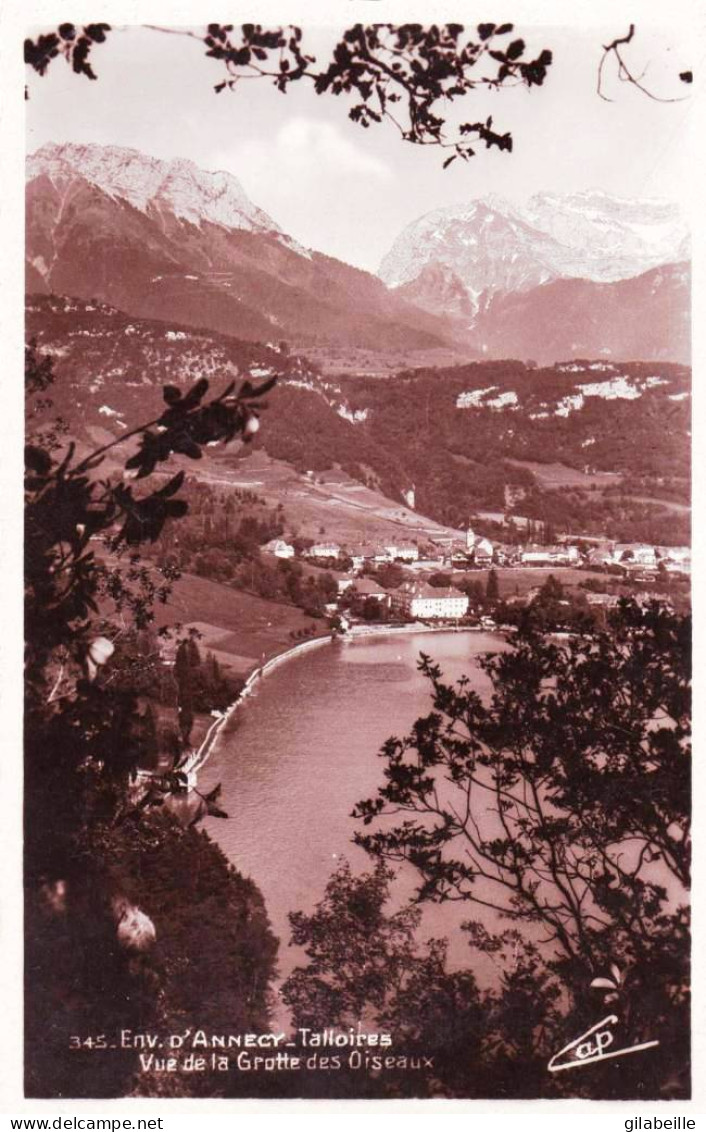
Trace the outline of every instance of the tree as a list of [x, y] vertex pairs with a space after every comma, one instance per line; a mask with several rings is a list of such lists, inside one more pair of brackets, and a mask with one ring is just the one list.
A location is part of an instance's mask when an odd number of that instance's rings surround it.
[[387, 606], [385, 602], [373, 596], [368, 596], [363, 599], [360, 609], [364, 620], [371, 622], [378, 622], [387, 620]]
[[230, 540], [231, 524], [232, 517], [235, 509], [231, 495], [227, 494], [225, 500], [223, 509], [224, 519], [224, 541], [227, 546]]
[[396, 589], [405, 581], [406, 575], [403, 567], [398, 562], [380, 563], [377, 567], [368, 566], [363, 570], [364, 575], [375, 579], [381, 587], [387, 590]]
[[[605, 94], [605, 73], [606, 67], [612, 57], [614, 59], [617, 76], [621, 82], [627, 82], [653, 101], [664, 102], [675, 102], [682, 101], [683, 97], [664, 96], [656, 94], [654, 90], [650, 90], [643, 82], [645, 70], [636, 78], [631, 66], [627, 63], [622, 49], [633, 41], [636, 29], [634, 24], [630, 24], [626, 34], [615, 38], [612, 42], [603, 46], [603, 54], [600, 61], [597, 79], [597, 91], [600, 97], [606, 101], [613, 101]], [[693, 83], [693, 75], [691, 70], [684, 70], [677, 75], [682, 83], [689, 84]]]
[[[51, 836], [27, 839], [27, 854], [40, 873], [48, 860], [53, 870], [71, 856], [71, 832], [86, 821], [90, 812], [118, 815], [128, 804], [130, 781], [145, 757], [145, 732], [140, 720], [134, 688], [104, 679], [103, 672], [115, 649], [112, 639], [118, 631], [99, 616], [99, 602], [111, 601], [131, 614], [138, 630], [151, 622], [151, 603], [166, 596], [170, 573], [161, 577], [166, 589], [153, 583], [136, 553], [141, 544], [155, 540], [169, 520], [184, 516], [188, 505], [178, 495], [184, 479], [183, 471], [141, 496], [126, 478], [101, 479], [97, 473], [105, 455], [130, 437], [138, 446], [124, 466], [140, 482], [175, 452], [198, 460], [203, 444], [248, 436], [249, 423], [258, 412], [260, 396], [274, 385], [274, 378], [256, 388], [247, 380], [236, 394], [233, 382], [215, 399], [204, 401], [209, 385], [203, 378], [184, 394], [172, 385], [164, 388], [165, 408], [152, 420], [81, 458], [73, 441], [58, 449], [35, 433], [26, 449], [25, 507], [26, 751], [26, 796], [34, 827], [51, 829]], [[31, 348], [27, 354], [26, 386], [30, 397], [47, 388], [52, 374]], [[91, 540], [99, 535], [115, 558], [128, 564], [108, 567], [96, 557]]]
[[[313, 913], [291, 912], [292, 942], [306, 951], [306, 962], [298, 965], [282, 986], [282, 997], [292, 1010], [294, 1025], [320, 1031], [333, 1026], [345, 1034], [351, 1029], [392, 1035], [392, 1045], [386, 1051], [411, 1058], [422, 1053], [433, 1061], [433, 1068], [415, 1077], [408, 1072], [386, 1073], [374, 1084], [373, 1095], [532, 1096], [553, 1091], [553, 1082], [547, 1081], [546, 1064], [557, 1036], [559, 985], [539, 969], [537, 949], [523, 942], [515, 931], [494, 940], [477, 928], [468, 932], [473, 960], [481, 951], [490, 956], [499, 976], [494, 990], [481, 992], [471, 968], [449, 969], [445, 939], [418, 942], [421, 908], [412, 904], [394, 909], [391, 887], [395, 874], [379, 860], [371, 873], [354, 875], [346, 861], [332, 875]], [[337, 1094], [361, 1095], [359, 1073], [338, 1074]]]
[[317, 577], [317, 586], [323, 598], [326, 602], [334, 602], [338, 594], [338, 589], [336, 581], [332, 574], [326, 572]]
[[428, 584], [437, 588], [449, 588], [452, 584], [453, 579], [451, 574], [444, 572], [437, 572], [429, 576]]
[[[178, 689], [177, 710], [179, 729], [183, 745], [188, 745], [194, 722], [195, 669], [199, 668], [200, 660], [197, 647], [190, 637], [180, 642], [177, 650], [175, 662], [175, 677]], [[196, 649], [196, 659], [191, 648], [192, 643]]]
[[[380, 862], [371, 873], [355, 877], [345, 861], [330, 878], [323, 898], [311, 915], [291, 912], [292, 943], [305, 949], [308, 963], [295, 969], [283, 985], [283, 999], [291, 1007], [295, 1026], [320, 1031], [333, 1026], [345, 1033], [350, 1029], [391, 1034], [393, 1045], [373, 1052], [432, 1056], [437, 1066], [429, 1082], [429, 1073], [420, 1078], [424, 1088], [432, 1090], [439, 1073], [450, 1076], [474, 1063], [481, 1045], [483, 1013], [480, 993], [471, 971], [451, 972], [447, 969], [446, 942], [437, 939], [420, 946], [414, 936], [420, 920], [420, 909], [408, 906], [394, 912], [387, 909], [393, 873]], [[410, 1085], [418, 1096], [420, 1085], [403, 1072], [387, 1075], [377, 1093], [409, 1095]], [[350, 1075], [353, 1095], [360, 1090], [354, 1073]]]
[[[460, 741], [470, 745], [450, 765], [454, 789], [467, 777], [477, 791], [486, 770], [495, 776], [499, 836], [477, 844], [480, 862], [513, 897], [505, 912], [513, 919], [535, 919], [554, 931], [558, 968], [577, 987], [580, 971], [616, 952], [623, 963], [637, 964], [632, 989], [646, 988], [649, 1007], [657, 1000], [643, 967], [658, 969], [662, 991], [660, 1020], [683, 994], [685, 915], [671, 913], [649, 866], [661, 863], [676, 876], [688, 863], [683, 774], [668, 776], [683, 752], [685, 738], [682, 705], [669, 680], [681, 678], [674, 632], [666, 623], [626, 622], [616, 655], [597, 638], [574, 656], [574, 670], [548, 644], [530, 636], [519, 639], [517, 668], [488, 666], [501, 695], [490, 709], [466, 703], [467, 715], [479, 732]], [[79, 836], [85, 836], [83, 862], [101, 848], [108, 860], [131, 840], [114, 834], [121, 821], [136, 822], [124, 807], [142, 748], [134, 697], [109, 685], [103, 673], [112, 640], [97, 634], [98, 601], [106, 594], [123, 598], [139, 616], [149, 620], [149, 605], [129, 588], [141, 579], [103, 569], [93, 558], [88, 540], [101, 533], [115, 550], [134, 548], [158, 536], [165, 522], [186, 513], [179, 476], [141, 498], [124, 482], [98, 481], [94, 473], [102, 456], [119, 440], [78, 461], [72, 446], [57, 460], [49, 441], [32, 443], [28, 452], [28, 860], [34, 881], [67, 867]], [[542, 85], [552, 53], [527, 61], [521, 38], [498, 50], [498, 41], [513, 31], [512, 25], [479, 24], [476, 40], [461, 44], [462, 25], [353, 27], [346, 32], [327, 67], [302, 52], [300, 29], [273, 30], [212, 24], [202, 36], [187, 31], [227, 73], [215, 90], [234, 90], [244, 78], [269, 76], [283, 92], [297, 79], [313, 80], [316, 93], [352, 94], [358, 101], [349, 114], [365, 128], [388, 119], [408, 142], [450, 148], [446, 163], [473, 155], [467, 136], [509, 152], [513, 140], [486, 122], [465, 122], [452, 137], [437, 109], [481, 85]], [[257, 425], [252, 389], [202, 405], [208, 383], [199, 382], [183, 399], [175, 387], [165, 389], [166, 412], [128, 435], [140, 437], [140, 449], [126, 466], [146, 478], [174, 451], [197, 460], [204, 442], [249, 434]], [[478, 873], [454, 869], [437, 849], [462, 836], [473, 838], [472, 825], [461, 829], [452, 811], [428, 842], [425, 827], [402, 834], [403, 857], [413, 835], [422, 838], [409, 859], [422, 873], [429, 894], [467, 899]], [[27, 62], [40, 75], [61, 54], [77, 74], [96, 79], [88, 56], [112, 29], [108, 24], [66, 25], [25, 44]], [[414, 733], [425, 758], [434, 744], [445, 752], [425, 768], [443, 766], [449, 737], [431, 725]], [[451, 692], [429, 668], [440, 708], [456, 723], [465, 692]], [[433, 818], [426, 786], [396, 764], [392, 792], [419, 789], [423, 813]], [[547, 683], [571, 679], [586, 698], [577, 710]], [[639, 664], [655, 660], [648, 697], [634, 687]], [[634, 862], [615, 855], [627, 836], [643, 846]], [[553, 754], [548, 736], [556, 724], [571, 753]], [[670, 703], [670, 725], [649, 729], [664, 699]], [[599, 724], [604, 711], [618, 730], [603, 747]], [[534, 709], [521, 688], [524, 662], [538, 700]], [[605, 779], [613, 790], [626, 790], [631, 805], [612, 805]], [[614, 691], [630, 686], [630, 708], [609, 698]], [[439, 973], [432, 962], [416, 969], [423, 982]], [[486, 76], [473, 69], [491, 59], [499, 66]], [[530, 804], [513, 792], [519, 782], [530, 788]], [[587, 896], [572, 901], [573, 885], [585, 884]], [[572, 745], [579, 732], [584, 765]], [[640, 638], [646, 642], [644, 656], [633, 656]], [[514, 839], [503, 837], [505, 823], [513, 824]], [[597, 693], [596, 671], [608, 689]], [[620, 729], [633, 739], [619, 747]], [[113, 837], [101, 842], [107, 823]], [[400, 123], [395, 104], [407, 115]]]
[[385, 782], [375, 798], [359, 803], [354, 813], [368, 825], [393, 813], [398, 819], [355, 840], [374, 856], [388, 862], [407, 860], [419, 874], [419, 900], [460, 900], [490, 909], [512, 923], [541, 926], [549, 952], [549, 967], [561, 976], [576, 1003], [586, 1005], [591, 981], [617, 964], [622, 974], [623, 1018], [635, 1033], [659, 1023], [674, 1039], [661, 1066], [665, 1073], [687, 1057], [682, 1036], [687, 1033], [688, 917], [684, 905], [690, 877], [690, 760], [689, 723], [690, 622], [653, 603], [646, 610], [624, 600], [604, 631], [558, 644], [525, 626], [509, 652], [486, 658], [481, 665], [493, 683], [494, 698], [486, 705], [463, 678], [456, 686], [444, 684], [440, 670], [425, 656], [419, 664], [433, 687], [434, 712], [418, 721], [406, 740], [390, 739], [382, 750]]
[[296, 968], [284, 985], [283, 998], [292, 1009], [295, 1025], [321, 1029], [331, 1025], [345, 1029], [360, 1022], [379, 1024], [393, 991], [411, 975], [413, 933], [419, 921], [420, 912], [407, 907], [385, 919], [382, 909], [390, 898], [389, 886], [393, 873], [380, 861], [371, 874], [355, 878], [347, 862], [343, 862], [329, 881], [323, 899], [311, 916], [298, 911], [290, 914], [293, 944], [306, 949], [309, 965], [307, 969]]
[[467, 595], [472, 606], [478, 606], [484, 604], [485, 600], [485, 593], [481, 582], [476, 578], [471, 575], [465, 575], [458, 584], [458, 588]]
[[497, 572], [494, 568], [491, 568], [488, 574], [485, 595], [487, 601], [491, 602], [499, 600], [500, 595], [499, 586], [499, 582]]
[[[243, 882], [208, 839], [182, 828], [163, 805], [184, 789], [184, 776], [177, 771], [158, 778], [146, 792], [137, 780], [137, 770], [155, 760], [155, 714], [139, 710], [138, 691], [145, 663], [139, 638], [152, 623], [152, 604], [168, 593], [170, 574], [165, 570], [158, 586], [139, 557], [139, 546], [157, 540], [166, 523], [186, 515], [182, 472], [144, 491], [144, 481], [175, 452], [197, 460], [205, 444], [253, 435], [249, 425], [261, 407], [259, 396], [274, 384], [230, 386], [207, 401], [208, 382], [201, 380], [184, 393], [171, 385], [163, 389], [165, 407], [157, 417], [85, 456], [53, 430], [31, 431], [26, 451], [25, 502], [26, 571], [25, 576], [26, 679], [25, 684], [25, 857], [27, 1090], [33, 1095], [114, 1095], [145, 1087], [134, 1082], [134, 1061], [121, 1057], [66, 1057], [71, 1035], [93, 1033], [98, 1023], [110, 1030], [202, 1022], [205, 999], [209, 1009], [222, 999], [221, 979], [231, 984], [244, 1029], [265, 1029], [268, 1021], [267, 992], [276, 945], [250, 882]], [[30, 345], [26, 355], [26, 387], [29, 399], [43, 394], [54, 378], [51, 368]], [[137, 446], [122, 475], [100, 478], [102, 458], [130, 436]], [[220, 815], [217, 787], [199, 800], [199, 813]], [[96, 554], [91, 539], [100, 538], [115, 564], [108, 566]], [[193, 642], [183, 644], [181, 667], [195, 661]], [[183, 954], [200, 957], [185, 975]], [[111, 620], [111, 606], [127, 618], [127, 624]], [[198, 887], [193, 899], [184, 893], [185, 881]], [[155, 884], [144, 883], [151, 868], [156, 868]], [[221, 914], [213, 903], [213, 891], [219, 891]], [[202, 936], [205, 919], [209, 921], [208, 944]], [[131, 677], [133, 658], [140, 670]]]
[[[552, 51], [544, 47], [534, 59], [526, 58], [526, 44], [521, 37], [506, 41], [515, 30], [512, 23], [480, 23], [465, 42], [466, 29], [459, 23], [424, 26], [417, 24], [357, 24], [344, 31], [329, 60], [320, 62], [306, 51], [301, 28], [295, 26], [268, 28], [248, 23], [239, 28], [213, 23], [201, 31], [147, 26], [156, 32], [188, 36], [206, 47], [206, 55], [223, 66], [225, 77], [214, 85], [214, 92], [235, 91], [243, 80], [268, 79], [284, 94], [292, 83], [308, 79], [317, 94], [352, 94], [358, 101], [348, 109], [349, 117], [364, 128], [387, 121], [406, 142], [452, 149], [445, 167], [458, 157], [467, 160], [476, 153], [466, 138], [507, 151], [512, 149], [512, 135], [495, 132], [492, 119], [462, 123], [450, 137], [438, 106], [463, 97], [481, 86], [495, 90], [520, 84], [530, 87], [543, 85], [553, 58]], [[55, 58], [62, 56], [75, 73], [96, 80], [91, 51], [114, 30], [104, 21], [79, 27], [68, 22], [24, 42], [25, 63], [38, 75], [44, 75]], [[658, 94], [643, 83], [644, 72], [636, 77], [634, 66], [628, 65], [623, 49], [634, 41], [636, 26], [631, 24], [626, 34], [604, 45], [597, 75], [597, 95], [611, 102], [605, 91], [605, 72], [610, 59], [614, 60], [619, 81], [629, 83], [653, 101], [680, 102], [684, 96]], [[681, 84], [692, 84], [694, 74], [689, 68], [678, 73]]]
[[531, 609], [537, 616], [544, 618], [547, 627], [555, 627], [563, 612], [562, 603], [566, 606], [567, 602], [565, 591], [563, 585], [553, 574], [549, 574], [531, 603]]
[[144, 725], [143, 723], [144, 731], [145, 760], [144, 765], [149, 768], [153, 768], [157, 767], [159, 752], [159, 744], [157, 718], [154, 708], [149, 702], [143, 715]]
[[[143, 1033], [145, 1027], [164, 1035], [202, 1028], [209, 1034], [228, 1032], [267, 1032], [270, 1027], [270, 999], [277, 947], [258, 888], [237, 873], [220, 849], [199, 830], [183, 828], [161, 809], [152, 808], [119, 824], [86, 825], [75, 834], [73, 871], [63, 874], [61, 888], [50, 883], [28, 889], [26, 931], [26, 1094], [35, 1097], [101, 1097], [160, 1095], [172, 1089], [178, 1094], [219, 1095], [224, 1085], [218, 1073], [140, 1073], [136, 1051], [119, 1047], [119, 1031], [124, 1028]], [[154, 955], [117, 947], [110, 901], [118, 892], [148, 911], [157, 932]], [[92, 1037], [100, 1032], [118, 1036], [117, 1048], [105, 1053], [93, 1043], [71, 1048], [71, 1036]]]

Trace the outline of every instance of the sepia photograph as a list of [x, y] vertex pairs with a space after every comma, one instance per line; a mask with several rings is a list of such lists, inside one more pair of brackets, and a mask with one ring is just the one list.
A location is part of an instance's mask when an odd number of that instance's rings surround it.
[[407, 22], [389, 0], [331, 4], [326, 22], [288, 23], [265, 2], [255, 23], [119, 22], [26, 22], [25, 43], [24, 1096], [29, 1099], [563, 1100], [680, 1102], [691, 1099], [691, 276], [694, 149], [690, 131], [701, 50], [689, 25], [615, 14], [594, 24], [431, 9], [427, 22]]

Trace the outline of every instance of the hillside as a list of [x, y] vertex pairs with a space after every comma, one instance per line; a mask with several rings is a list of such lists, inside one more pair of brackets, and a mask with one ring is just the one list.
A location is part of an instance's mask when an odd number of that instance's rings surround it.
[[[536, 368], [514, 360], [402, 371], [384, 380], [368, 378], [325, 379], [308, 359], [180, 325], [133, 319], [114, 309], [73, 300], [34, 296], [28, 306], [28, 334], [36, 336], [40, 350], [54, 356], [56, 368], [55, 406], [84, 437], [97, 440], [161, 412], [161, 382], [189, 383], [202, 374], [224, 382], [236, 375], [280, 373], [280, 382], [270, 397], [263, 428], [252, 447], [216, 455], [188, 469], [224, 482], [261, 483], [269, 498], [299, 510], [308, 531], [317, 523], [333, 535], [325, 514], [357, 519], [361, 532], [369, 521], [418, 526], [432, 532], [434, 522], [457, 529], [479, 510], [503, 511], [511, 497], [515, 513], [542, 519], [561, 529], [667, 543], [685, 542], [688, 530], [690, 395], [689, 368], [672, 363], [574, 361]], [[536, 465], [573, 470], [574, 475], [556, 485], [536, 473]], [[260, 451], [278, 463], [261, 473], [252, 462]], [[418, 518], [403, 505], [403, 495], [415, 487]]]
[[110, 305], [94, 301], [34, 294], [28, 297], [26, 308], [26, 337], [37, 339], [41, 351], [52, 356], [57, 379], [51, 393], [56, 407], [81, 434], [89, 427], [113, 427], [113, 431], [130, 428], [161, 409], [161, 386], [167, 382], [188, 385], [204, 375], [210, 380], [226, 382], [242, 374], [260, 377], [275, 371], [287, 373], [294, 379], [310, 376], [310, 365], [277, 349], [172, 322], [133, 318]]
[[691, 355], [690, 294], [690, 266], [686, 263], [663, 266], [629, 279], [606, 283], [580, 279], [559, 279], [524, 292], [496, 296], [477, 320], [474, 329], [474, 343], [483, 356], [493, 358], [510, 355], [549, 364], [566, 357], [600, 356], [613, 362], [633, 359], [674, 361], [688, 363]]

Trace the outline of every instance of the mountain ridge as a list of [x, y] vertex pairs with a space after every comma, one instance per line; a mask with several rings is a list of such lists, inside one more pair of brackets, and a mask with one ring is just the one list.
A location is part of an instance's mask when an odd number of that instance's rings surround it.
[[637, 360], [689, 363], [691, 358], [690, 263], [685, 262], [664, 265], [630, 278], [611, 282], [557, 278], [527, 291], [494, 295], [476, 321], [476, 344], [483, 358], [516, 357], [532, 359], [541, 364], [557, 362], [568, 357], [602, 357], [613, 362]]
[[79, 176], [111, 196], [123, 199], [142, 212], [166, 206], [178, 217], [198, 226], [204, 221], [230, 228], [271, 233], [303, 254], [310, 254], [283, 231], [271, 217], [252, 202], [235, 176], [223, 170], [213, 171], [202, 169], [189, 159], [159, 159], [130, 147], [72, 143], [47, 143], [29, 157], [27, 162], [28, 180], [43, 173], [55, 181]]
[[[454, 341], [450, 322], [416, 308], [390, 292], [377, 277], [317, 252], [302, 249], [244, 195], [236, 179], [224, 174], [204, 174], [190, 162], [168, 163], [116, 147], [48, 146], [36, 152], [27, 164], [27, 290], [99, 299], [139, 317], [175, 320], [252, 340], [371, 345], [383, 348], [436, 348]], [[210, 193], [216, 177], [216, 201]]]

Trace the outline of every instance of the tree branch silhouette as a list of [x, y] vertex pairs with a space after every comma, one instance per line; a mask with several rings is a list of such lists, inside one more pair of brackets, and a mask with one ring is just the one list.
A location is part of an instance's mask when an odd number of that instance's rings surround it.
[[[627, 64], [620, 49], [633, 41], [636, 29], [634, 24], [630, 24], [628, 32], [623, 36], [617, 37], [610, 43], [603, 46], [603, 52], [598, 69], [597, 78], [597, 93], [602, 100], [610, 102], [615, 101], [604, 93], [604, 83], [606, 63], [612, 55], [617, 62], [617, 72], [619, 80], [629, 83], [653, 101], [664, 103], [684, 102], [686, 98], [666, 97], [658, 96], [642, 83], [642, 75], [637, 79]], [[691, 71], [684, 71], [679, 76], [681, 81], [690, 83], [692, 79]]]
[[[344, 31], [329, 57], [320, 62], [304, 49], [302, 29], [293, 25], [268, 29], [256, 24], [210, 24], [202, 31], [144, 25], [154, 32], [188, 37], [202, 43], [208, 56], [225, 68], [225, 77], [214, 85], [214, 92], [235, 91], [243, 79], [266, 79], [285, 94], [292, 83], [308, 79], [317, 95], [352, 96], [354, 103], [348, 109], [348, 117], [365, 129], [388, 121], [406, 142], [452, 150], [443, 167], [460, 158], [466, 161], [476, 153], [469, 139], [510, 153], [513, 142], [511, 133], [494, 130], [492, 118], [462, 122], [451, 132], [440, 109], [478, 88], [495, 89], [524, 84], [527, 88], [543, 85], [553, 56], [546, 47], [535, 57], [529, 56], [523, 38], [510, 39], [514, 24], [479, 23], [468, 39], [463, 24], [356, 24]], [[96, 80], [90, 57], [93, 47], [115, 29], [106, 24], [90, 24], [80, 29], [69, 23], [25, 42], [25, 63], [42, 77], [56, 57], [63, 56], [74, 72]]]

